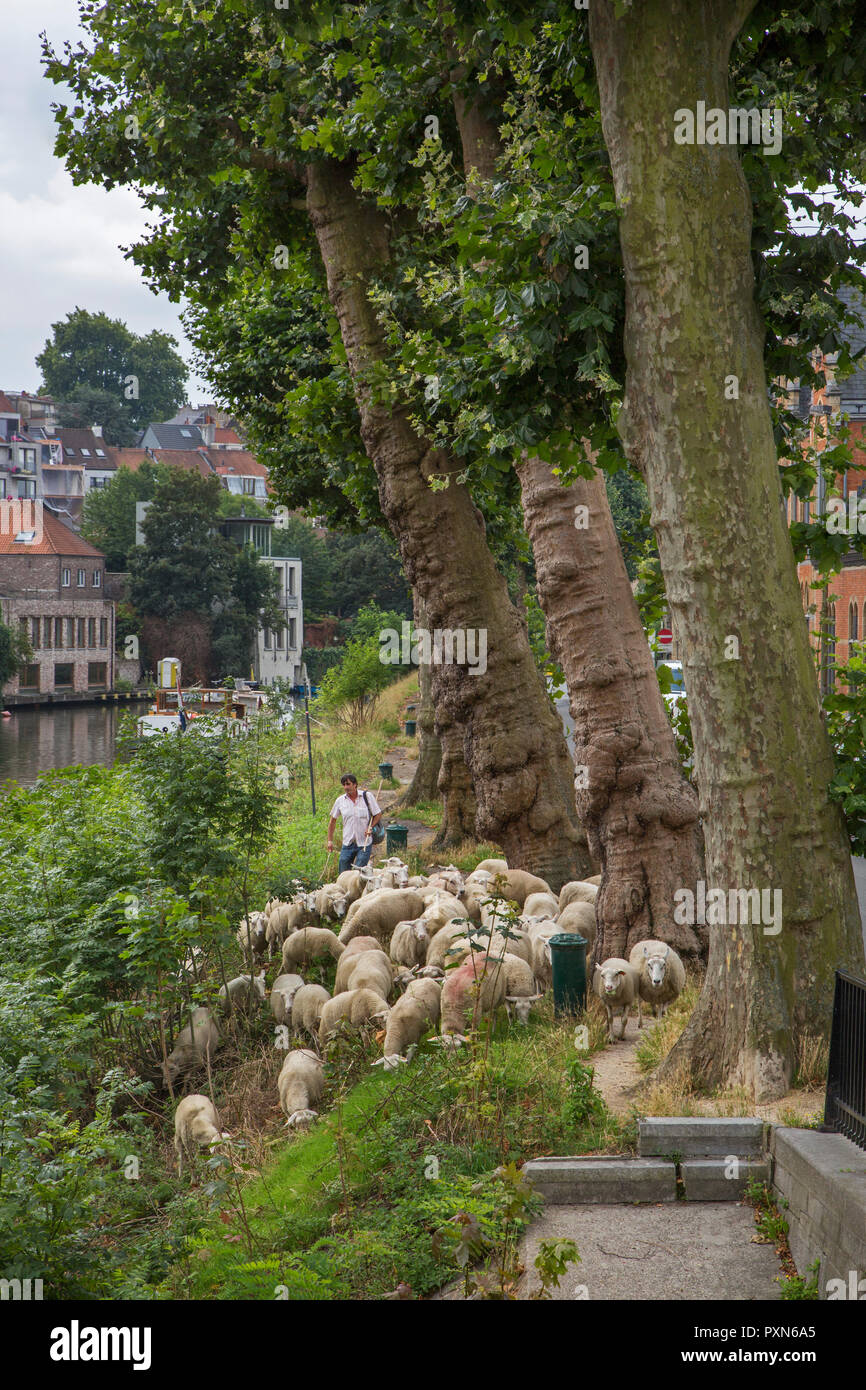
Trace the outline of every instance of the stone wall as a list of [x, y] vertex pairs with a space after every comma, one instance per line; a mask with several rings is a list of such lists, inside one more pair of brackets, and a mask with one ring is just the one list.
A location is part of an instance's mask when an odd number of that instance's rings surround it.
[[773, 1127], [771, 1145], [774, 1161], [773, 1184], [778, 1197], [788, 1202], [783, 1210], [789, 1225], [789, 1245], [799, 1275], [808, 1277], [808, 1267], [819, 1258], [818, 1284], [820, 1298], [866, 1298], [866, 1153], [843, 1135], [800, 1129]]

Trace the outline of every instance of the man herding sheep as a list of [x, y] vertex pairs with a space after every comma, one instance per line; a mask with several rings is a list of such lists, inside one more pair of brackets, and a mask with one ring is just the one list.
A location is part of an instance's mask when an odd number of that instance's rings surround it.
[[340, 778], [345, 792], [337, 798], [331, 810], [327, 836], [327, 848], [329, 852], [334, 849], [333, 838], [337, 816], [342, 817], [342, 845], [339, 861], [339, 872], [343, 872], [353, 867], [360, 868], [367, 864], [372, 849], [371, 830], [381, 819], [381, 809], [372, 793], [358, 788], [357, 778], [348, 772]]

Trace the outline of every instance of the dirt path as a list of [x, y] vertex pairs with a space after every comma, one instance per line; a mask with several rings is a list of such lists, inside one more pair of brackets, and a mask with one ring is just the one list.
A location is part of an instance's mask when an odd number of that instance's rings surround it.
[[588, 1063], [594, 1068], [594, 1087], [602, 1096], [611, 1113], [620, 1116], [627, 1116], [631, 1105], [636, 1101], [635, 1089], [646, 1076], [639, 1069], [636, 1058], [637, 1045], [644, 1033], [652, 1030], [656, 1023], [652, 1020], [645, 1022], [643, 1030], [638, 1030], [636, 1019], [628, 1019], [625, 1040], [609, 1044], [602, 1052], [593, 1054]]

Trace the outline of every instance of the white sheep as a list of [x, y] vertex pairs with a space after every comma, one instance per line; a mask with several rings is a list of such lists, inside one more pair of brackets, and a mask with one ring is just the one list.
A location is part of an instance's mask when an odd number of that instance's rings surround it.
[[560, 911], [575, 902], [583, 902], [594, 903], [598, 893], [597, 885], [587, 880], [581, 881], [572, 881], [565, 884], [560, 891], [558, 901]]
[[505, 999], [505, 976], [500, 962], [489, 960], [484, 953], [474, 953], [447, 976], [442, 988], [441, 1003], [441, 1034], [462, 1038], [469, 1029], [475, 1028], [483, 1015], [492, 1015]]
[[305, 927], [294, 933], [284, 942], [282, 950], [282, 971], [286, 973], [309, 964], [313, 961], [326, 956], [338, 960], [344, 948], [342, 943], [331, 929], [320, 927]]
[[184, 1155], [191, 1161], [200, 1148], [207, 1147], [211, 1149], [222, 1140], [230, 1137], [229, 1132], [220, 1130], [217, 1112], [211, 1100], [202, 1094], [190, 1094], [181, 1100], [176, 1109], [174, 1119], [174, 1144], [178, 1165], [178, 1175], [182, 1176]]
[[281, 1108], [287, 1116], [286, 1128], [300, 1128], [308, 1126], [317, 1116], [318, 1112], [313, 1107], [319, 1103], [324, 1089], [324, 1075], [322, 1063], [318, 1056], [309, 1049], [297, 1049], [288, 1053], [283, 1063], [277, 1082]]
[[232, 1010], [254, 1011], [266, 998], [265, 972], [263, 968], [257, 976], [246, 975], [235, 977], [219, 988], [219, 997], [225, 1011], [227, 997], [231, 1002]]
[[575, 901], [560, 911], [557, 923], [560, 932], [564, 933], [582, 935], [587, 941], [587, 956], [591, 952], [594, 945], [597, 933], [596, 910], [593, 904], [583, 901]]
[[346, 895], [347, 905], [351, 905], [361, 897], [365, 885], [363, 876], [359, 870], [349, 869], [339, 873], [334, 884]]
[[541, 998], [543, 994], [538, 991], [532, 968], [525, 960], [507, 951], [502, 957], [501, 967], [504, 973], [505, 989], [505, 1006], [509, 1021], [515, 1019], [522, 1024], [528, 1023], [531, 1006]]
[[263, 913], [251, 912], [249, 916], [249, 929], [246, 917], [241, 920], [236, 933], [236, 938], [241, 951], [248, 963], [251, 957], [255, 960], [261, 960], [265, 955], [267, 948], [266, 924]]
[[295, 1033], [307, 1033], [313, 1036], [317, 1036], [322, 1009], [331, 997], [327, 989], [317, 984], [304, 984], [293, 997], [291, 1018], [292, 1028]]
[[527, 898], [532, 894], [538, 892], [553, 896], [549, 884], [541, 878], [529, 872], [518, 869], [508, 869], [503, 876], [506, 886], [503, 891], [503, 896], [515, 901], [522, 908]]
[[475, 934], [475, 925], [468, 919], [461, 919], [443, 928], [431, 939], [427, 950], [426, 967], [442, 970], [451, 965], [464, 959], [471, 949], [471, 940], [482, 945], [482, 939]]
[[406, 991], [392, 1008], [387, 1019], [382, 1062], [387, 1065], [388, 1058], [405, 1057], [410, 1045], [417, 1042], [439, 1020], [441, 993], [441, 985], [433, 979], [413, 979]]
[[266, 928], [269, 957], [273, 954], [274, 946], [283, 942], [291, 935], [304, 926], [314, 925], [313, 918], [307, 905], [305, 894], [287, 903], [278, 903], [271, 911]]
[[534, 975], [540, 987], [544, 989], [550, 988], [552, 984], [552, 963], [549, 942], [551, 937], [559, 933], [560, 929], [557, 923], [549, 920], [535, 922], [528, 928], [531, 945], [531, 963]]
[[493, 858], [483, 860], [473, 869], [470, 877], [480, 872], [490, 872], [492, 875], [506, 873], [508, 869], [508, 865], [506, 859], [500, 859]]
[[462, 902], [466, 912], [476, 922], [480, 921], [481, 909], [484, 900], [492, 896], [493, 892], [494, 875], [487, 870], [476, 870], [466, 878], [462, 898]]
[[313, 895], [314, 901], [314, 910], [318, 920], [332, 920], [344, 917], [349, 905], [349, 897], [335, 884], [326, 884]]
[[416, 889], [420, 889], [427, 885], [427, 877], [423, 875], [411, 875], [406, 886]]
[[179, 1033], [171, 1053], [163, 1064], [162, 1071], [166, 1084], [173, 1084], [182, 1074], [200, 1064], [213, 1055], [223, 1041], [217, 1024], [209, 1008], [200, 1006], [193, 1009], [190, 1022]]
[[609, 1042], [615, 1042], [613, 1029], [615, 1015], [621, 1015], [622, 1019], [620, 1038], [624, 1040], [629, 1010], [638, 997], [638, 973], [629, 962], [621, 958], [612, 957], [597, 965], [593, 974], [592, 987], [593, 991], [603, 1002], [607, 1015]]
[[393, 987], [393, 975], [391, 963], [388, 957], [381, 948], [344, 955], [338, 964], [334, 984], [334, 996], [353, 989], [370, 988], [387, 1001]]
[[430, 940], [430, 933], [423, 917], [416, 920], [398, 923], [392, 935], [390, 943], [390, 957], [396, 965], [411, 967], [425, 963]]
[[288, 973], [279, 975], [271, 987], [269, 999], [271, 1011], [277, 1023], [290, 1025], [294, 998], [304, 984], [302, 977], [297, 974]]
[[536, 892], [529, 895], [524, 902], [521, 915], [551, 918], [556, 916], [560, 908], [560, 903], [555, 894]]
[[669, 1004], [677, 998], [685, 986], [686, 978], [684, 965], [678, 954], [666, 943], [653, 939], [638, 942], [630, 952], [629, 961], [638, 973], [639, 986], [638, 1001], [638, 1028], [642, 1027], [642, 1000], [652, 1005], [654, 1016], [664, 1017]]
[[319, 1025], [319, 1042], [321, 1047], [325, 1047], [338, 1030], [340, 1023], [345, 1022], [356, 1028], [369, 1021], [379, 1022], [387, 1019], [390, 1011], [386, 1001], [373, 990], [364, 988], [350, 990], [334, 996], [322, 1008]]
[[431, 937], [444, 927], [456, 919], [468, 919], [468, 913], [465, 906], [451, 894], [443, 893], [436, 891], [433, 896], [425, 900], [425, 906], [422, 914], [422, 918]]
[[339, 938], [345, 945], [358, 935], [373, 935], [386, 950], [389, 946], [391, 935], [398, 922], [417, 918], [422, 915], [425, 905], [422, 899], [414, 890], [382, 888], [376, 892], [364, 896], [349, 908]]
[[444, 867], [440, 866], [432, 870], [428, 878], [428, 886], [435, 887], [456, 897], [460, 897], [463, 891], [465, 881], [462, 873], [455, 865], [449, 865]]

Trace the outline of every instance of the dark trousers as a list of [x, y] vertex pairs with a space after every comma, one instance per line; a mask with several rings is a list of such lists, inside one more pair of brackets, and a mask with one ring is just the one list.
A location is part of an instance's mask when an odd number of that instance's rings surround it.
[[365, 846], [353, 843], [341, 847], [338, 872], [343, 872], [353, 867], [360, 868], [368, 863], [372, 849], [372, 841]]

